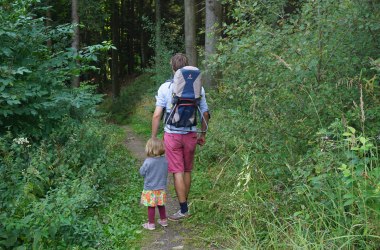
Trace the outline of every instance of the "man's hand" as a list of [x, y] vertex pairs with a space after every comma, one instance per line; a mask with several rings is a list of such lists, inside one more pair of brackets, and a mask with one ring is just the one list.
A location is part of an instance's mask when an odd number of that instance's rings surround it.
[[200, 133], [197, 140], [197, 144], [201, 146], [203, 146], [204, 145], [206, 141], [205, 138], [206, 134], [207, 126], [209, 119], [209, 112], [207, 111], [203, 113], [203, 118], [204, 118], [202, 122], [202, 126], [201, 127], [203, 132]]
[[204, 145], [206, 141], [205, 137], [205, 133], [201, 133], [198, 137], [197, 142], [198, 145], [203, 146]]

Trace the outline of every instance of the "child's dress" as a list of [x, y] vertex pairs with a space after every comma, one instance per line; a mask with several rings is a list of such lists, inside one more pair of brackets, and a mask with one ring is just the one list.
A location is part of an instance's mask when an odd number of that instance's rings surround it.
[[159, 156], [157, 157], [150, 157], [146, 158], [143, 164], [140, 169], [140, 173], [144, 178], [144, 189], [141, 195], [141, 204], [149, 207], [164, 206], [166, 202], [166, 190], [168, 171], [168, 164], [165, 156]]

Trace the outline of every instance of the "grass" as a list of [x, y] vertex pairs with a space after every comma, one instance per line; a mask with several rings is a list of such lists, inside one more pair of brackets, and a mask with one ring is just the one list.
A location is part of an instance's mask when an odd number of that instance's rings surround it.
[[[279, 163], [262, 149], [257, 149], [260, 145], [253, 139], [255, 135], [243, 135], [236, 132], [236, 123], [240, 126], [245, 123], [235, 116], [231, 119], [230, 114], [223, 109], [212, 109], [218, 99], [218, 93], [212, 93], [208, 101], [213, 112], [205, 147], [197, 148], [195, 168], [190, 196], [192, 217], [183, 224], [194, 232], [198, 240], [210, 247], [228, 249], [375, 249], [380, 241], [378, 223], [380, 215], [370, 211], [366, 206], [357, 208], [350, 212], [344, 204], [344, 196], [348, 191], [344, 185], [342, 176], [338, 171], [320, 176], [309, 174], [309, 178], [335, 185], [330, 187], [327, 183], [318, 188], [314, 187], [310, 180], [304, 180], [301, 174], [303, 169], [316, 166], [293, 166], [288, 170], [284, 164]], [[154, 109], [154, 95], [158, 87], [145, 80], [147, 75], [138, 79], [140, 88], [147, 89], [140, 97], [141, 101], [136, 101], [129, 115], [114, 113], [119, 116], [139, 134], [146, 138], [150, 136], [151, 119]], [[314, 157], [321, 165], [337, 161]], [[130, 96], [133, 91], [125, 89], [124, 97]], [[339, 157], [332, 154], [327, 157]], [[291, 175], [285, 175], [292, 169]], [[370, 221], [362, 220], [371, 217]], [[124, 101], [124, 104], [134, 102]], [[319, 147], [314, 150], [320, 152]], [[362, 209], [366, 211], [364, 216]], [[296, 168], [301, 170], [295, 172]]]
[[110, 152], [113, 155], [118, 155], [117, 159], [122, 158], [123, 166], [115, 162], [115, 166], [118, 166], [113, 173], [112, 182], [106, 187], [105, 196], [109, 198], [105, 206], [100, 210], [98, 215], [104, 224], [103, 229], [106, 237], [101, 246], [102, 249], [139, 249], [141, 236], [141, 223], [144, 219], [145, 215], [139, 205], [139, 196], [144, 182], [138, 173], [138, 164], [124, 147], [125, 131], [115, 125], [115, 132], [113, 135], [117, 143]]

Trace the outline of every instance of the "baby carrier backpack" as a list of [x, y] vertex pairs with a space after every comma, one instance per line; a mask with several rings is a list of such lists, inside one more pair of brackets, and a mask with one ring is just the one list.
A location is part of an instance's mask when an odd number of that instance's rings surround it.
[[[166, 114], [165, 124], [174, 126], [176, 129], [173, 130], [182, 131], [178, 128], [188, 127], [192, 127], [197, 125], [197, 116], [198, 110], [201, 117], [201, 122], [204, 118], [199, 106], [201, 98], [202, 98], [201, 93], [202, 87], [201, 76], [201, 72], [198, 68], [191, 66], [186, 66], [175, 71], [174, 77], [172, 81], [172, 104], [171, 111]], [[206, 131], [201, 131], [197, 129], [197, 132], [204, 132]]]

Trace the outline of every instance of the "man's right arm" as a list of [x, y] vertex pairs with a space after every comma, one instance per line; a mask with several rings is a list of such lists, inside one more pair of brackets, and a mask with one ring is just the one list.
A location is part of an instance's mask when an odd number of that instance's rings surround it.
[[152, 138], [156, 138], [157, 136], [160, 123], [163, 112], [163, 107], [159, 106], [156, 106], [155, 110], [153, 114], [152, 121]]
[[162, 116], [164, 111], [164, 107], [166, 107], [167, 101], [167, 96], [169, 88], [167, 87], [167, 83], [163, 83], [158, 90], [156, 97], [156, 106], [152, 119], [152, 138], [158, 137], [157, 136], [159, 127]]

